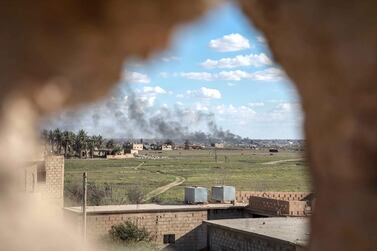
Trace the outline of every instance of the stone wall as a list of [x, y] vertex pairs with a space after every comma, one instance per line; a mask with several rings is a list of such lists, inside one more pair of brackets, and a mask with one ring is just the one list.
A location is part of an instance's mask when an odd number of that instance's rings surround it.
[[218, 227], [220, 226], [207, 225], [208, 237], [208, 250], [211, 251], [269, 251], [274, 250], [295, 251], [296, 249], [295, 245], [282, 241], [264, 236], [260, 236], [252, 233], [247, 233], [229, 229]]

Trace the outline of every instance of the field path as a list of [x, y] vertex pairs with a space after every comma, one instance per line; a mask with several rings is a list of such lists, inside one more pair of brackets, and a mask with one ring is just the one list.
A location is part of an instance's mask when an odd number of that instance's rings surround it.
[[185, 182], [185, 178], [178, 176], [176, 176], [175, 179], [175, 181], [163, 186], [159, 187], [156, 189], [148, 193], [145, 197], [143, 201], [144, 202], [154, 197], [155, 196], [159, 195], [174, 187], [179, 185]]
[[137, 169], [146, 163], [144, 162], [140, 163], [138, 166], [134, 167], [135, 170], [139, 170]]
[[287, 162], [296, 161], [305, 160], [302, 158], [297, 158], [295, 159], [290, 159], [280, 160], [274, 161], [264, 162], [260, 164], [267, 165], [271, 165]]

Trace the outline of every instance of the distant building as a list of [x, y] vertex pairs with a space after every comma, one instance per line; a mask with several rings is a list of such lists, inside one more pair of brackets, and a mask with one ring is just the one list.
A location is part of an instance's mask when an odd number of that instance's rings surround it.
[[135, 150], [142, 151], [143, 149], [143, 144], [139, 144], [133, 143], [132, 145], [132, 149]]
[[224, 144], [222, 143], [215, 143], [214, 146], [216, 148], [224, 148]]
[[130, 153], [123, 153], [123, 154], [107, 155], [106, 158], [109, 159], [126, 159], [135, 158], [135, 155]]
[[173, 149], [172, 145], [167, 144], [163, 144], [161, 148], [161, 150], [173, 150]]
[[96, 158], [106, 158], [107, 155], [111, 155], [112, 149], [102, 148], [104, 149], [94, 148], [93, 153], [93, 157]]
[[109, 159], [126, 159], [135, 158], [135, 154], [136, 155], [138, 154], [138, 150], [130, 149], [128, 150], [122, 150], [118, 151], [111, 155], [107, 155], [106, 158]]

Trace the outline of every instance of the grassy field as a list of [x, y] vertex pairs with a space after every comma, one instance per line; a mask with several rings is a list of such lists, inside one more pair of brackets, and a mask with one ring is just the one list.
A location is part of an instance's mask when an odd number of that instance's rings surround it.
[[184, 186], [194, 185], [208, 187], [219, 184], [232, 185], [238, 190], [279, 191], [310, 191], [310, 179], [306, 163], [303, 159], [302, 153], [294, 152], [281, 152], [271, 155], [267, 152], [251, 150], [217, 150], [215, 155], [214, 150], [181, 150], [160, 152], [152, 151], [143, 151], [142, 154], [159, 158], [151, 159], [136, 159], [116, 160], [94, 159], [83, 160], [75, 159], [65, 161], [65, 176], [66, 196], [71, 192], [66, 189], [75, 185], [79, 187], [83, 170], [88, 172], [88, 181], [95, 183], [99, 189], [111, 188], [111, 193], [100, 204], [108, 204], [127, 203], [127, 192], [136, 186], [142, 190], [143, 194], [147, 194], [156, 189], [178, 180], [184, 182], [155, 197], [154, 201], [169, 202], [182, 202]]

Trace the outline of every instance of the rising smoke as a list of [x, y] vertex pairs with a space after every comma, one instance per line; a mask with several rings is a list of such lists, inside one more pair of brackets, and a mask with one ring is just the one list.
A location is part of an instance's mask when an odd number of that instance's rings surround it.
[[[115, 94], [101, 103], [93, 105], [85, 110], [71, 111], [67, 111], [57, 115], [44, 122], [43, 126], [49, 128], [58, 128], [69, 130], [77, 131], [81, 129], [87, 130], [91, 134], [95, 134], [102, 133], [105, 137], [122, 138], [138, 138], [142, 137], [147, 138], [170, 139], [178, 141], [183, 141], [187, 139], [194, 143], [200, 143], [205, 144], [217, 142], [238, 143], [242, 141], [241, 137], [219, 127], [215, 121], [215, 115], [210, 112], [203, 111], [186, 108], [176, 105], [172, 107], [164, 106], [156, 109], [151, 105], [150, 100], [134, 91], [129, 86], [117, 88], [114, 92]], [[206, 129], [194, 130], [199, 127]]]

